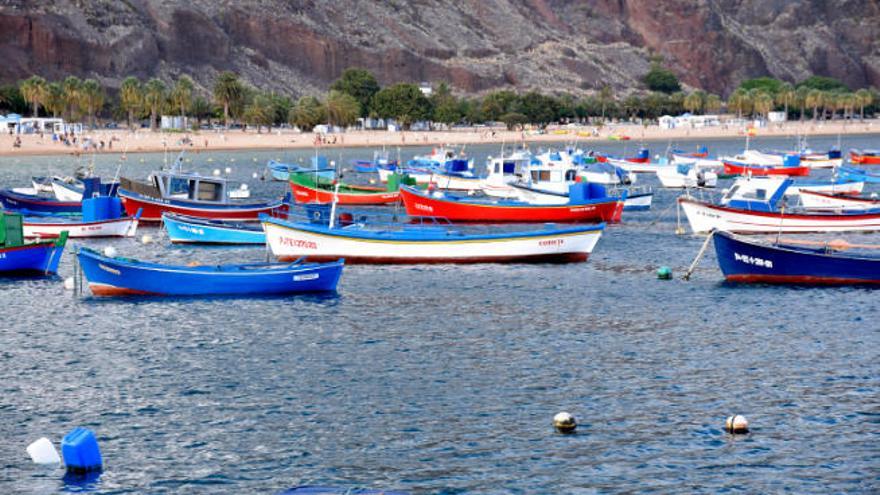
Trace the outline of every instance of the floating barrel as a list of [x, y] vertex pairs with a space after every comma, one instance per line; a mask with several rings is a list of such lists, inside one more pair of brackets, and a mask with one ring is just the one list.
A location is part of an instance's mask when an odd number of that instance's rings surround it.
[[91, 430], [81, 427], [77, 427], [70, 431], [62, 440], [61, 445], [62, 455], [68, 472], [81, 473], [85, 473], [93, 471], [100, 471], [102, 468], [102, 459], [98, 444], [94, 434]]

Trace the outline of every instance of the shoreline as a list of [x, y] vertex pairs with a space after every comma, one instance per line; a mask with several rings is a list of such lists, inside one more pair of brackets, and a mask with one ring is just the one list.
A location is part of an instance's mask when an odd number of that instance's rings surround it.
[[[367, 148], [481, 144], [548, 143], [613, 143], [612, 136], [630, 136], [629, 140], [624, 141], [634, 146], [647, 142], [698, 141], [702, 139], [745, 139], [747, 132], [744, 127], [726, 125], [698, 128], [662, 129], [655, 125], [649, 126], [612, 124], [607, 126], [549, 127], [542, 134], [531, 131], [509, 131], [501, 127], [456, 129], [443, 131], [353, 131], [323, 136], [329, 142], [318, 144], [317, 148]], [[319, 135], [312, 133], [302, 133], [288, 129], [265, 132], [234, 130], [205, 130], [193, 132], [157, 132], [141, 129], [135, 132], [124, 130], [99, 130], [82, 134], [82, 139], [90, 139], [96, 148], [83, 149], [80, 138], [75, 146], [53, 142], [50, 135], [0, 135], [0, 157], [111, 154], [129, 154], [175, 152], [185, 149], [195, 152], [240, 151], [273, 151], [299, 149], [314, 149]], [[829, 122], [793, 121], [757, 129], [752, 138], [774, 137], [778, 138], [856, 136], [880, 134], [880, 120], [873, 119], [857, 123], [834, 121]], [[21, 139], [21, 147], [13, 147], [16, 137]], [[190, 143], [180, 144], [183, 139], [189, 139]]]

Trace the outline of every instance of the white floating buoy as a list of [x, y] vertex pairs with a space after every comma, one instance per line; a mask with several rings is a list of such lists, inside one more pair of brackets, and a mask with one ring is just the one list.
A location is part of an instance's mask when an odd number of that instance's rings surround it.
[[243, 184], [240, 185], [239, 189], [243, 191], [247, 191], [249, 189], [248, 185], [243, 183]]
[[574, 432], [577, 426], [576, 420], [573, 415], [567, 412], [558, 412], [553, 418], [553, 425], [556, 430], [561, 433], [570, 433]]
[[72, 277], [68, 277], [64, 280], [63, 284], [65, 290], [74, 290], [75, 286], [74, 278]]
[[330, 162], [330, 166], [333, 167], [335, 167], [336, 163], [335, 160], [331, 160]]
[[225, 169], [225, 173], [228, 174], [230, 174], [232, 171], [231, 167], [226, 167]]
[[376, 179], [371, 178], [370, 180], [369, 178], [369, 182], [370, 184], [374, 184], [376, 183]]
[[258, 174], [256, 172], [252, 173], [252, 175], [253, 180], [258, 178]]
[[60, 464], [61, 459], [57, 451], [52, 443], [48, 438], [43, 437], [28, 445], [26, 450], [34, 463], [46, 465], [56, 464]]
[[107, 257], [111, 257], [109, 258], [115, 257], [117, 253], [116, 249], [112, 246], [108, 246], [103, 249], [103, 254]]
[[144, 234], [141, 238], [142, 245], [143, 244], [149, 244], [153, 242], [153, 238], [152, 236], [148, 234]]
[[725, 429], [727, 432], [736, 434], [743, 433], [748, 433], [749, 429], [749, 425], [747, 420], [744, 416], [740, 415], [734, 415], [727, 418], [725, 424]]
[[213, 173], [214, 176], [219, 176], [221, 173], [220, 169], [214, 169], [212, 173]]

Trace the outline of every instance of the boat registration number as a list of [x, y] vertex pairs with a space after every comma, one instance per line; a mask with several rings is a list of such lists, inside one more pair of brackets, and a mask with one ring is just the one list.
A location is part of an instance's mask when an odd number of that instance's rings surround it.
[[744, 263], [749, 264], [760, 267], [773, 268], [773, 263], [771, 260], [767, 260], [760, 258], [753, 257], [748, 255], [742, 255], [738, 253], [734, 253], [734, 257], [736, 261], [740, 261]]
[[315, 280], [319, 278], [319, 274], [317, 273], [311, 273], [309, 274], [294, 275], [294, 278], [293, 276], [294, 281], [304, 281]]

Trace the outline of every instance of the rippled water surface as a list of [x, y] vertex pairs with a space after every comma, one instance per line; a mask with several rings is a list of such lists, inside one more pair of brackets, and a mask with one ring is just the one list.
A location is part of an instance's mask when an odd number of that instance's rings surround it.
[[[39, 280], [0, 280], [3, 310], [0, 338], [0, 493], [49, 493], [93, 489], [101, 493], [271, 493], [299, 484], [383, 487], [419, 493], [593, 493], [597, 492], [876, 493], [880, 487], [880, 291], [857, 288], [796, 288], [725, 285], [710, 248], [691, 282], [655, 280], [656, 267], [667, 264], [680, 276], [699, 250], [702, 238], [675, 235], [674, 191], [661, 191], [651, 212], [625, 214], [624, 224], [609, 227], [588, 263], [557, 266], [486, 265], [482, 266], [346, 267], [336, 296], [197, 299], [142, 298], [117, 300], [76, 297], [63, 289], [62, 278], [72, 274], [71, 258], [65, 254], [59, 278]], [[78, 424], [96, 430], [107, 466], [97, 481], [64, 483], [62, 470], [36, 467], [28, 460], [25, 445], [43, 435], [56, 441]], [[264, 260], [264, 249], [170, 247], [160, 229], [145, 227], [159, 242], [144, 246], [135, 239], [90, 241], [92, 246], [114, 245], [121, 255], [172, 263]], [[231, 166], [233, 180], [247, 182], [258, 198], [280, 195], [286, 185], [252, 179], [268, 158], [308, 158], [308, 151], [193, 154], [191, 167], [204, 171]], [[72, 157], [0, 158], [0, 178], [5, 186], [24, 185], [32, 174], [70, 173]], [[162, 155], [130, 155], [122, 169], [125, 176], [142, 177], [162, 162]], [[576, 435], [554, 434], [549, 420], [560, 410], [571, 411], [581, 422]], [[748, 416], [752, 433], [734, 437], [722, 432], [723, 419], [734, 412]], [[97, 158], [98, 172], [113, 176], [119, 157]], [[742, 149], [741, 140], [708, 143], [715, 153]], [[844, 138], [843, 146], [878, 146], [876, 137]], [[339, 160], [370, 156], [369, 150], [330, 152]], [[479, 163], [498, 146], [470, 147]], [[878, 234], [842, 236], [854, 241], [880, 243]], [[788, 140], [759, 140], [757, 146], [785, 147]], [[601, 144], [600, 150], [622, 151], [624, 144]], [[820, 149], [837, 139], [813, 139]], [[667, 143], [652, 143], [652, 152], [661, 152]], [[403, 158], [423, 149], [402, 149]]]

